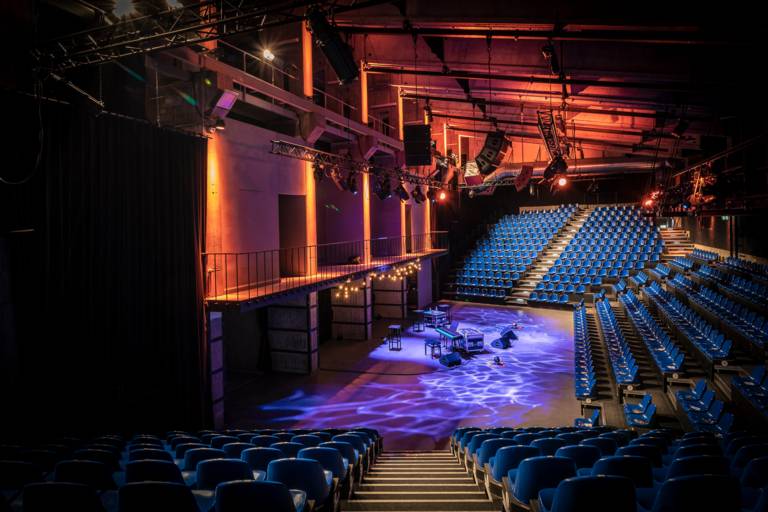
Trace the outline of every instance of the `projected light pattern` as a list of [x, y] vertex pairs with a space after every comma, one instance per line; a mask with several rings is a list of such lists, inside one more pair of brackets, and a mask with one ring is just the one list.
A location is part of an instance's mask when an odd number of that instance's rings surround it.
[[[260, 406], [258, 416], [271, 418], [271, 423], [284, 427], [307, 428], [368, 426], [376, 429], [399, 448], [423, 449], [444, 446], [449, 434], [459, 425], [479, 425], [555, 424], [579, 415], [577, 403], [573, 398], [573, 358], [570, 313], [455, 304], [453, 313], [454, 327], [459, 328], [470, 327], [483, 331], [485, 338], [486, 352], [463, 356], [461, 366], [449, 369], [424, 355], [424, 339], [438, 337], [432, 328], [418, 334], [409, 329], [403, 334], [402, 351], [389, 351], [386, 344], [377, 347], [356, 370], [362, 371], [343, 385], [334, 382], [333, 372], [346, 372], [348, 368], [330, 368], [331, 362], [326, 363], [317, 383], [282, 399]], [[489, 346], [503, 328], [516, 321], [523, 327], [516, 331], [518, 338], [510, 349], [502, 350]], [[497, 354], [504, 365], [498, 366], [492, 361]]]

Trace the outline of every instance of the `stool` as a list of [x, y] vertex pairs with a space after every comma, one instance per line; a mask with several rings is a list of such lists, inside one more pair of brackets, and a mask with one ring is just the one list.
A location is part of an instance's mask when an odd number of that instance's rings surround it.
[[388, 330], [389, 328], [389, 335], [388, 333], [389, 338], [393, 338], [399, 340], [397, 341], [401, 340], [401, 326], [397, 324], [392, 324], [394, 325], [389, 325]]
[[399, 351], [402, 349], [401, 340], [400, 338], [395, 338], [390, 336], [386, 338], [388, 343], [388, 347], [389, 351]]
[[435, 357], [435, 352], [437, 352], [440, 357], [442, 354], [442, 349], [440, 340], [429, 339], [425, 341], [425, 356], [427, 353], [427, 348], [431, 349], [430, 350], [430, 357], [433, 358]]

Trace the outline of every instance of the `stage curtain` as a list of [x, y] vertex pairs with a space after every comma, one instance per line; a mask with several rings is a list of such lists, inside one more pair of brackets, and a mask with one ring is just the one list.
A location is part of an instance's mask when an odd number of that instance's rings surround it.
[[[12, 241], [12, 296], [18, 334], [23, 418], [15, 417], [18, 424], [43, 426], [51, 431], [81, 433], [104, 431], [161, 431], [172, 428], [194, 428], [206, 424], [206, 362], [201, 259], [204, 237], [206, 143], [204, 138], [156, 127], [142, 121], [106, 114], [95, 117], [72, 107], [46, 104], [41, 108], [45, 133], [41, 166], [33, 181], [22, 187], [1, 186], [4, 199], [13, 202], [20, 227], [31, 228], [23, 243], [13, 243], [23, 234], [6, 234]], [[26, 100], [29, 112], [35, 112], [32, 100]]]

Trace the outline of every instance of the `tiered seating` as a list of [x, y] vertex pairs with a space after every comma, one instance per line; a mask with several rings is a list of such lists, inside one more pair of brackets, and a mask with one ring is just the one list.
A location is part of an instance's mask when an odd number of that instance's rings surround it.
[[730, 276], [724, 272], [714, 267], [706, 265], [702, 265], [695, 271], [691, 274], [698, 277], [698, 278], [712, 282], [718, 283], [718, 284], [727, 282], [730, 278]]
[[653, 358], [658, 369], [662, 374], [680, 372], [684, 361], [684, 355], [650, 314], [642, 303], [630, 289], [619, 298], [629, 317]]
[[670, 285], [679, 290], [683, 292], [687, 295], [692, 295], [698, 293], [696, 286], [690, 279], [686, 277], [682, 274], [678, 273], [672, 279], [668, 281]]
[[[498, 427], [486, 429], [459, 428], [450, 439], [453, 452], [462, 463], [468, 455], [460, 446], [479, 436], [481, 440], [475, 447], [476, 451], [484, 451], [485, 462], [474, 473], [493, 499], [501, 498], [505, 511], [522, 510], [558, 511], [607, 510], [614, 512], [632, 512], [686, 510], [694, 511], [765, 512], [768, 502], [768, 440], [745, 432], [720, 435], [708, 431], [692, 432], [679, 436], [666, 429], [649, 430], [639, 436], [636, 430], [624, 430], [607, 427], [507, 428]], [[509, 445], [499, 440], [512, 440], [515, 444]], [[649, 408], [653, 405], [645, 399]]]
[[596, 303], [597, 317], [602, 329], [604, 340], [607, 348], [612, 370], [616, 383], [620, 385], [632, 385], [638, 383], [638, 366], [629, 346], [624, 337], [613, 312], [612, 308], [607, 300], [601, 300]]
[[737, 276], [733, 276], [732, 280], [719, 283], [718, 286], [732, 294], [752, 304], [764, 307], [768, 299], [768, 286]]
[[692, 259], [687, 257], [679, 256], [669, 262], [669, 265], [675, 269], [680, 272], [685, 273], [693, 269], [695, 263]]
[[615, 278], [628, 277], [631, 271], [643, 269], [647, 263], [658, 261], [663, 249], [663, 242], [656, 227], [641, 216], [637, 208], [625, 206], [619, 207], [599, 207], [593, 211], [554, 264], [536, 285], [536, 292], [550, 292], [573, 294], [584, 294], [591, 286], [601, 286], [605, 278]]
[[574, 204], [555, 209], [525, 212], [518, 215], [507, 215], [498, 221], [467, 258], [462, 269], [458, 271], [456, 279], [457, 293], [464, 295], [503, 298], [507, 293], [532, 265], [543, 250], [571, 217], [576, 209]]
[[653, 424], [656, 411], [656, 405], [652, 403], [652, 396], [649, 394], [644, 394], [640, 403], [636, 404], [625, 403], [623, 409], [626, 422], [629, 427], [642, 427], [647, 428]]
[[760, 365], [755, 367], [751, 373], [744, 377], [733, 377], [732, 382], [733, 388], [761, 414], [768, 418], [768, 375], [764, 365]]
[[304, 510], [336, 511], [341, 497], [350, 495], [382, 447], [381, 437], [372, 429], [340, 430], [336, 429], [279, 431], [266, 429], [188, 432], [172, 431], [163, 436], [139, 435], [127, 440], [117, 435], [108, 435], [85, 441], [69, 438], [27, 447], [16, 446], [12, 452], [0, 445], [0, 489], [16, 509], [32, 512], [52, 510], [97, 511], [116, 503], [120, 512], [145, 512], [149, 510], [172, 510], [181, 512], [259, 510], [274, 512], [300, 512]]
[[724, 268], [755, 275], [763, 279], [768, 279], [768, 265], [754, 262], [732, 257], [728, 257], [719, 264]]
[[702, 287], [698, 294], [691, 295], [690, 300], [709, 311], [731, 328], [740, 334], [759, 349], [763, 349], [768, 343], [768, 320], [764, 317], [744, 306], [735, 302], [707, 287]]
[[636, 275], [629, 277], [629, 281], [637, 288], [640, 288], [648, 283], [648, 277], [643, 271], [639, 271]]
[[715, 329], [710, 324], [691, 309], [683, 304], [668, 292], [663, 289], [655, 282], [644, 288], [645, 293], [656, 306], [663, 317], [689, 340], [708, 361], [718, 361], [728, 359], [732, 346], [732, 342], [725, 339], [724, 335]]
[[734, 418], [732, 414], [724, 411], [724, 403], [716, 399], [714, 391], [707, 390], [706, 380], [699, 380], [692, 391], [677, 391], [676, 396], [678, 407], [683, 410], [687, 417], [692, 429], [696, 431], [712, 432], [721, 435], [728, 434], [733, 424]]
[[665, 280], [669, 277], [671, 270], [668, 266], [662, 263], [658, 263], [655, 268], [648, 270], [649, 275], [656, 280], [659, 281]]
[[574, 322], [574, 357], [575, 369], [574, 374], [576, 399], [583, 400], [595, 397], [597, 384], [592, 357], [592, 353], [591, 340], [589, 335], [585, 308], [582, 306], [575, 309], [573, 314]]
[[719, 260], [719, 255], [715, 252], [698, 249], [694, 249], [690, 254], [691, 258], [707, 263], [715, 262]]

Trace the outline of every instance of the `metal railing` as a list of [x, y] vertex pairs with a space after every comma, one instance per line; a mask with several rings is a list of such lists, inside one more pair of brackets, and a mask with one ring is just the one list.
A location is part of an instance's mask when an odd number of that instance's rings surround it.
[[319, 289], [350, 278], [357, 279], [370, 272], [374, 272], [395, 265], [448, 251], [448, 232], [437, 231], [428, 233], [298, 247], [248, 252], [210, 252], [203, 254], [203, 267], [206, 273], [205, 282], [205, 299], [210, 302], [242, 302], [265, 298], [269, 296], [305, 288]]

